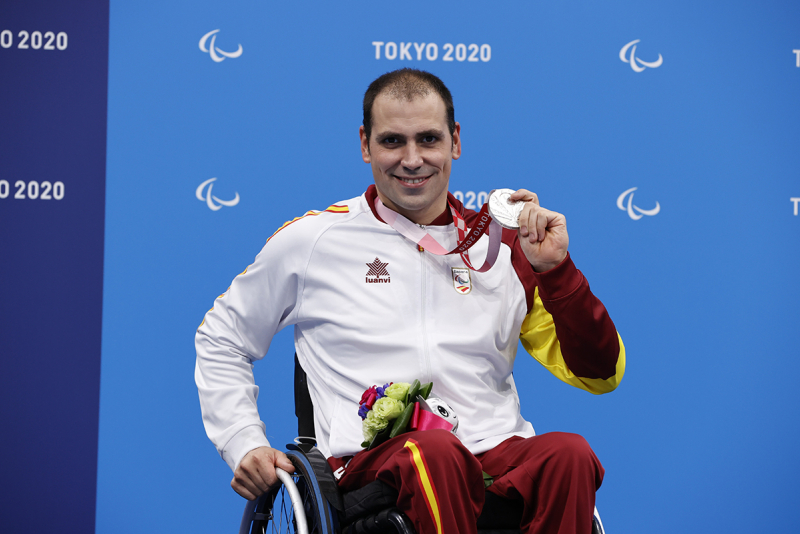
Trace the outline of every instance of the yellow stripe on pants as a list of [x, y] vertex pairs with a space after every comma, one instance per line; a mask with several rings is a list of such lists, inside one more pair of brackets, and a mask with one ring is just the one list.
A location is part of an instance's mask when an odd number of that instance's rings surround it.
[[405, 442], [404, 447], [408, 449], [411, 453], [414, 466], [418, 476], [420, 484], [423, 490], [425, 499], [435, 524], [437, 534], [442, 534], [442, 529], [438, 503], [431, 480], [424, 462], [422, 454], [415, 441], [410, 439]]

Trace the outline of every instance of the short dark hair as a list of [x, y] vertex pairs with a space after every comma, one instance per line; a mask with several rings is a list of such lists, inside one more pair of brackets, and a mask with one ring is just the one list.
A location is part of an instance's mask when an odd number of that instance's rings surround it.
[[432, 91], [439, 95], [445, 104], [447, 124], [452, 138], [455, 131], [454, 107], [451, 93], [442, 81], [436, 76], [426, 71], [409, 68], [402, 68], [382, 75], [371, 83], [365, 93], [363, 103], [363, 124], [368, 143], [371, 136], [372, 124], [372, 107], [377, 96], [385, 92], [396, 98], [410, 101], [417, 97], [427, 96]]

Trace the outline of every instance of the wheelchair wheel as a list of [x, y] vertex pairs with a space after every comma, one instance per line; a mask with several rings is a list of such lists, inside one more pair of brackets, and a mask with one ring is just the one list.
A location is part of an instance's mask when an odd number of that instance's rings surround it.
[[298, 525], [305, 519], [309, 534], [335, 534], [335, 519], [330, 506], [320, 489], [309, 462], [301, 453], [287, 451], [287, 455], [295, 468], [295, 473], [289, 475], [297, 489], [302, 509], [295, 509], [288, 488], [283, 483], [274, 491], [264, 495], [255, 501], [254, 506], [247, 506], [243, 520], [243, 527], [248, 523], [251, 528], [244, 528], [239, 531], [254, 534], [295, 534], [299, 532]]
[[594, 512], [593, 523], [592, 534], [605, 534], [604, 527], [596, 506]]

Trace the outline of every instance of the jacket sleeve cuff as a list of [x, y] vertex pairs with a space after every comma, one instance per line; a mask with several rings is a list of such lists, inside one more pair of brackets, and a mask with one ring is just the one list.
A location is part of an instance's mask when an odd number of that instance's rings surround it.
[[544, 301], [552, 301], [565, 297], [569, 295], [579, 288], [584, 279], [582, 274], [575, 266], [568, 251], [566, 258], [557, 266], [547, 271], [540, 273], [535, 273], [540, 297]]
[[246, 454], [252, 450], [259, 447], [265, 446], [269, 447], [270, 444], [266, 437], [264, 432], [263, 423], [259, 425], [253, 425], [245, 427], [231, 438], [221, 451], [221, 455], [224, 461], [228, 464], [233, 472]]

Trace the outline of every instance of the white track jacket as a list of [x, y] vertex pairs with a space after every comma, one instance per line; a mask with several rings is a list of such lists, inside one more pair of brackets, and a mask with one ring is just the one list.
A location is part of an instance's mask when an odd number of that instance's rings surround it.
[[[434, 381], [433, 394], [447, 401], [459, 416], [458, 436], [473, 454], [488, 450], [513, 435], [534, 436], [533, 426], [522, 417], [512, 372], [519, 339], [528, 351], [560, 379], [598, 394], [615, 388], [624, 371], [625, 350], [603, 305], [591, 294], [587, 281], [568, 258], [552, 271], [536, 274], [522, 253], [514, 231], [505, 230], [498, 261], [487, 273], [467, 272], [460, 255], [438, 256], [426, 252], [381, 221], [374, 211], [375, 189], [372, 185], [364, 195], [290, 221], [273, 234], [255, 260], [216, 301], [196, 333], [197, 364], [195, 374], [206, 432], [232, 470], [249, 450], [268, 444], [256, 404], [259, 388], [254, 383], [252, 364], [266, 355], [272, 338], [278, 330], [293, 324], [297, 357], [307, 373], [319, 450], [327, 456], [341, 457], [356, 454], [363, 439], [357, 405], [365, 388], [390, 382]], [[456, 245], [456, 233], [448, 210], [426, 230], [450, 250]], [[470, 250], [473, 263], [480, 265], [487, 251], [488, 235]], [[465, 215], [468, 226], [477, 216], [450, 195], [450, 202]], [[291, 358], [292, 354], [270, 354], [274, 358]], [[275, 377], [285, 382], [292, 377]]]

